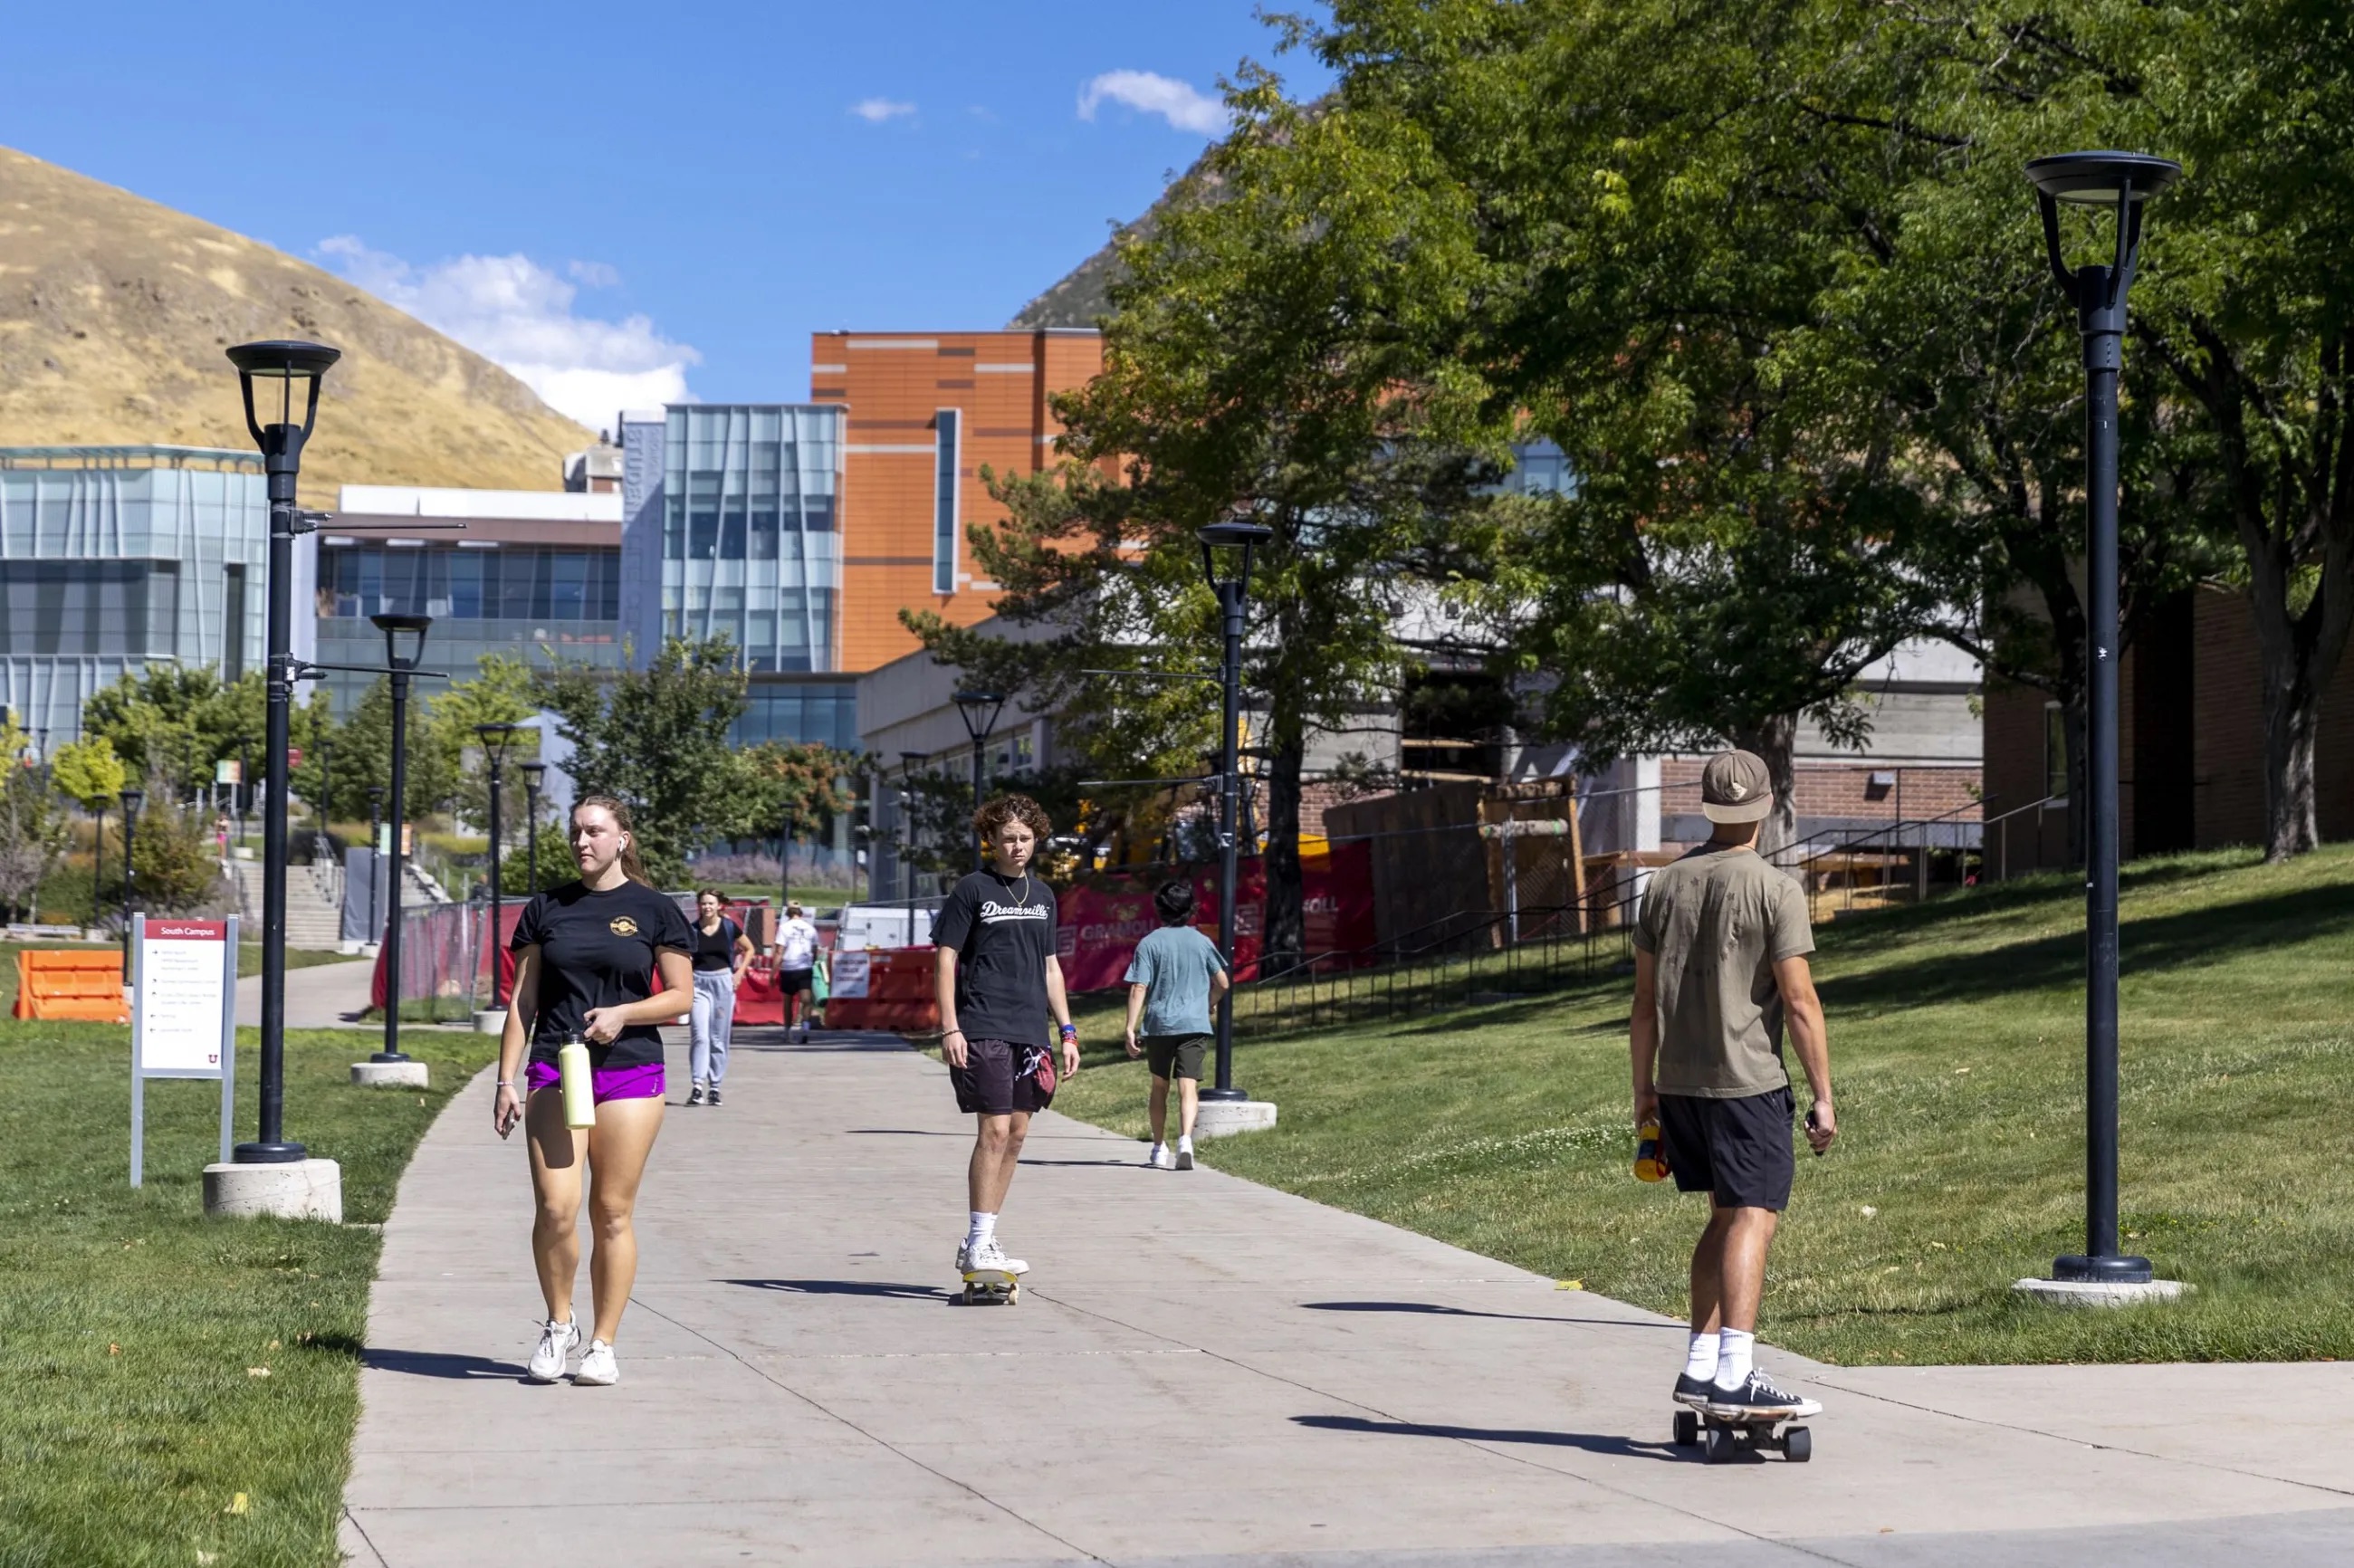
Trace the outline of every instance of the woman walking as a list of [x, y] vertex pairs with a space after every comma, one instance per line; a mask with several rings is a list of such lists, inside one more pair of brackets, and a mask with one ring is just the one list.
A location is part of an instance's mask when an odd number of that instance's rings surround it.
[[704, 889], [698, 895], [693, 959], [694, 997], [690, 1018], [692, 1033], [690, 1065], [693, 1083], [687, 1106], [721, 1106], [722, 1088], [732, 1036], [732, 1022], [737, 989], [754, 954], [754, 946], [737, 923], [725, 914], [726, 897], [716, 889]]
[[[518, 922], [512, 943], [517, 961], [500, 1056], [493, 1128], [503, 1139], [525, 1123], [536, 1204], [532, 1249], [548, 1314], [527, 1374], [541, 1383], [562, 1378], [569, 1353], [581, 1340], [571, 1301], [579, 1261], [578, 1225], [586, 1165], [594, 1235], [590, 1269], [594, 1321], [588, 1348], [573, 1380], [577, 1385], [607, 1386], [619, 1381], [613, 1344], [637, 1268], [632, 1215], [638, 1187], [665, 1108], [663, 1044], [657, 1025], [690, 1008], [694, 934], [676, 903], [649, 886], [638, 859], [629, 810], [617, 799], [590, 795], [573, 808], [569, 834], [580, 879], [534, 895]], [[567, 1128], [557, 1065], [557, 1052], [569, 1037], [588, 1044], [596, 1119], [588, 1128]]]

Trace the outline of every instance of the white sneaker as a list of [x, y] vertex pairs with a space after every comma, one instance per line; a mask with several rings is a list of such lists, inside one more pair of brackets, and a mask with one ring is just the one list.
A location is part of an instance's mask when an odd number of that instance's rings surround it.
[[538, 1344], [528, 1362], [527, 1375], [531, 1382], [545, 1383], [562, 1379], [569, 1352], [579, 1344], [581, 1337], [576, 1322], [549, 1320], [544, 1324]]
[[575, 1386], [611, 1386], [619, 1382], [618, 1366], [613, 1348], [601, 1339], [591, 1341], [572, 1381]]
[[970, 1247], [963, 1266], [964, 1273], [991, 1270], [1017, 1275], [1025, 1272], [1028, 1266], [1025, 1261], [1008, 1257], [992, 1236]]
[[1189, 1171], [1194, 1168], [1194, 1152], [1191, 1138], [1182, 1138], [1177, 1146], [1174, 1168], [1181, 1171]]
[[959, 1244], [956, 1254], [956, 1268], [960, 1274], [968, 1268], [971, 1243], [969, 1239]]
[[1155, 1143], [1150, 1146], [1146, 1161], [1148, 1168], [1156, 1169], [1172, 1169], [1172, 1160], [1166, 1145]]

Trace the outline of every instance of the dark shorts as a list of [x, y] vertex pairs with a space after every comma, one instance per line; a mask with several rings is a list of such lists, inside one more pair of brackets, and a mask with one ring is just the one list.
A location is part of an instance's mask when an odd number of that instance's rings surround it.
[[1788, 1086], [1762, 1095], [1730, 1099], [1666, 1095], [1659, 1097], [1662, 1143], [1679, 1191], [1710, 1192], [1719, 1207], [1755, 1207], [1779, 1212], [1787, 1205], [1795, 1171], [1793, 1131], [1796, 1097]]
[[1202, 1076], [1206, 1054], [1213, 1042], [1209, 1034], [1193, 1033], [1177, 1035], [1140, 1035], [1140, 1044], [1144, 1047], [1150, 1075], [1163, 1079], [1179, 1078], [1199, 1080]]
[[779, 984], [781, 994], [788, 996], [813, 990], [813, 970], [810, 969], [779, 970]]
[[[611, 1100], [664, 1097], [666, 1088], [663, 1063], [591, 1068], [592, 1102], [599, 1104]], [[560, 1074], [557, 1064], [534, 1062], [527, 1065], [525, 1082], [529, 1091], [557, 1088], [560, 1084]]]
[[1052, 1103], [1052, 1086], [1042, 1087], [1039, 1066], [1048, 1056], [1047, 1048], [990, 1039], [970, 1039], [967, 1043], [967, 1066], [949, 1068], [960, 1110], [971, 1114], [1000, 1115], [1044, 1110]]

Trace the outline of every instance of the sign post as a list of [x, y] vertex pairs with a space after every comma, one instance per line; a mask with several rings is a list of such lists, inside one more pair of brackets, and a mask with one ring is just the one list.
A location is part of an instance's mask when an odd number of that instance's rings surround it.
[[143, 1086], [147, 1078], [217, 1078], [221, 1085], [220, 1160], [230, 1160], [232, 1143], [238, 917], [217, 920], [154, 918], [142, 914], [133, 916], [131, 938], [133, 969], [131, 1186], [143, 1185], [144, 1122]]

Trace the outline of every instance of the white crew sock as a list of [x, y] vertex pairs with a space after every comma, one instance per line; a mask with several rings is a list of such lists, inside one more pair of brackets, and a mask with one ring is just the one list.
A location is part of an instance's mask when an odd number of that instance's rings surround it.
[[1753, 1369], [1755, 1332], [1726, 1329], [1721, 1330], [1718, 1359], [1714, 1380], [1715, 1386], [1729, 1391], [1738, 1389], [1746, 1383]]
[[992, 1240], [997, 1214], [971, 1210], [967, 1240], [968, 1249]]
[[1178, 1140], [1177, 1147], [1181, 1151], [1192, 1153], [1193, 1147], [1193, 1140], [1190, 1135], [1182, 1135]]
[[1166, 1146], [1161, 1142], [1156, 1141], [1151, 1144], [1149, 1156], [1150, 1160], [1156, 1160], [1163, 1151]]
[[1720, 1335], [1716, 1332], [1696, 1332], [1690, 1333], [1686, 1377], [1708, 1382], [1713, 1379], [1719, 1363], [1720, 1349]]

